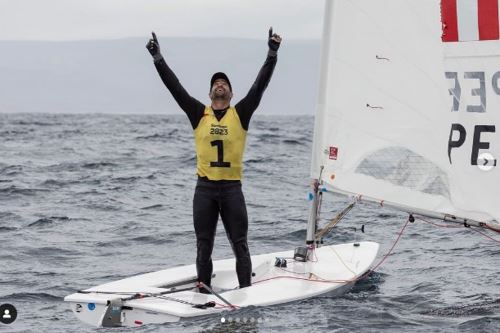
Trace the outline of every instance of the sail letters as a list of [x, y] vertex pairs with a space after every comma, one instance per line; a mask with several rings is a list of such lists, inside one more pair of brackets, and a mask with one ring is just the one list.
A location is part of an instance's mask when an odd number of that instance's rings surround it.
[[[488, 75], [483, 71], [466, 71], [462, 73], [456, 72], [446, 72], [445, 77], [452, 81], [452, 85], [449, 89], [449, 93], [452, 97], [452, 103], [451, 112], [458, 112], [483, 113], [487, 113], [487, 97], [496, 95], [500, 97], [500, 71], [498, 71], [491, 76], [491, 80], [487, 80]], [[489, 150], [491, 142], [487, 140], [493, 137], [486, 134], [497, 132], [494, 124], [476, 124], [472, 126], [469, 124], [469, 131], [473, 131], [472, 136], [469, 135], [469, 140], [472, 140], [472, 148], [470, 156], [470, 165], [477, 166], [480, 161], [480, 164], [496, 165], [496, 160], [486, 160], [478, 161], [481, 150]], [[448, 144], [448, 158], [451, 165], [452, 163], [452, 150], [464, 147], [468, 138], [467, 129], [463, 124], [457, 123], [452, 123], [449, 135]], [[465, 85], [470, 89], [461, 89]], [[469, 101], [462, 104], [462, 99]]]

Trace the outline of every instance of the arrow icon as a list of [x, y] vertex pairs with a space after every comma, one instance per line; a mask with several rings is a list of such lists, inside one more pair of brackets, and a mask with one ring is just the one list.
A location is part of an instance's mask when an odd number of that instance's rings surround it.
[[488, 171], [496, 167], [497, 161], [494, 157], [494, 156], [489, 153], [483, 153], [479, 155], [477, 160], [477, 164], [476, 164], [478, 168], [484, 171]]

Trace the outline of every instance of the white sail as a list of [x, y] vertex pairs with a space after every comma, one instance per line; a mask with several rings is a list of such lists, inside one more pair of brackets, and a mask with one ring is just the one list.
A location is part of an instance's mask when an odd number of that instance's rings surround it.
[[[451, 36], [452, 20], [445, 19], [450, 1], [424, 0], [327, 0], [322, 52], [320, 91], [316, 115], [311, 178], [318, 178], [323, 166], [322, 179], [330, 189], [342, 193], [360, 195], [374, 201], [390, 204], [406, 211], [441, 217], [450, 216], [478, 221], [500, 220], [500, 171], [495, 159], [500, 157], [500, 138], [497, 132], [500, 116], [500, 41], [475, 39], [473, 32], [466, 35], [467, 27], [459, 26], [463, 21], [457, 20], [459, 31], [468, 41], [442, 41]], [[496, 14], [496, 29], [498, 29], [498, 8]], [[443, 30], [451, 35], [442, 36]]]

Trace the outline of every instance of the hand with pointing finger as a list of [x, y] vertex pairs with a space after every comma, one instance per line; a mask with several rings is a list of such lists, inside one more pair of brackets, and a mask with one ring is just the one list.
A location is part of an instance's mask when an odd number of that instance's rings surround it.
[[152, 33], [152, 37], [147, 44], [146, 47], [152, 56], [155, 61], [163, 58], [161, 53], [159, 43], [155, 33], [153, 31]]
[[273, 35], [273, 29], [274, 28], [270, 27], [269, 32], [268, 44], [270, 52], [271, 52], [275, 55], [278, 50], [279, 49], [282, 38], [277, 34], [275, 32]]

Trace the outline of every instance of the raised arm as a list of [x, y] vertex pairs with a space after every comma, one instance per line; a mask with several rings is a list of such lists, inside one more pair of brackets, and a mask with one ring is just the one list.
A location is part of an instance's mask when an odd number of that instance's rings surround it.
[[254, 111], [256, 110], [262, 98], [263, 94], [269, 83], [277, 62], [277, 54], [282, 38], [278, 35], [273, 33], [272, 26], [269, 31], [269, 35], [268, 42], [269, 50], [264, 64], [260, 70], [255, 81], [246, 96], [239, 102], [235, 106], [241, 121], [242, 125], [245, 130], [248, 130], [249, 123]]
[[174, 73], [167, 64], [161, 53], [159, 43], [155, 34], [153, 31], [152, 37], [147, 44], [146, 47], [154, 59], [154, 64], [163, 82], [174, 98], [179, 106], [187, 115], [193, 128], [196, 128], [203, 114], [205, 106], [201, 102], [189, 95], [189, 94], [184, 88]]

